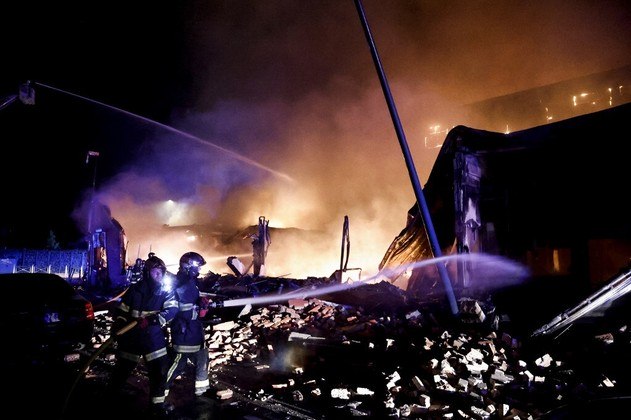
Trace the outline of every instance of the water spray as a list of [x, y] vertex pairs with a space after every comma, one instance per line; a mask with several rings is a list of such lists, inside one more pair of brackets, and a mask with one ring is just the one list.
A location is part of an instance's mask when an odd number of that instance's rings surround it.
[[96, 100], [89, 98], [45, 84], [38, 82], [33, 83], [37, 85], [51, 90], [69, 95], [107, 108], [131, 116], [138, 118], [148, 123], [156, 125], [168, 131], [172, 132], [189, 139], [195, 141], [200, 144], [217, 149], [240, 161], [268, 172], [283, 180], [295, 184], [295, 180], [288, 175], [270, 168], [262, 164], [235, 152], [220, 146], [209, 141], [148, 118]]
[[[529, 276], [529, 270], [522, 265], [499, 256], [478, 253], [453, 254], [402, 265], [395, 268], [387, 268], [372, 276], [358, 281], [321, 287], [303, 288], [285, 293], [255, 297], [226, 300], [222, 302], [214, 302], [216, 307], [228, 307], [243, 306], [248, 304], [259, 305], [286, 301], [290, 299], [303, 299], [352, 289], [364, 285], [381, 281], [386, 281], [394, 276], [408, 270], [436, 264], [444, 265], [451, 261], [466, 261], [478, 264], [478, 277], [483, 277], [489, 282], [501, 275], [503, 279], [521, 279]], [[495, 281], [496, 286], [505, 285]]]

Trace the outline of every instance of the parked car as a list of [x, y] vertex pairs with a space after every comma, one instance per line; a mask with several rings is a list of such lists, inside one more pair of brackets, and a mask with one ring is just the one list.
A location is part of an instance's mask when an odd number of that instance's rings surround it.
[[23, 356], [41, 355], [52, 356], [75, 349], [90, 342], [94, 332], [94, 310], [91, 301], [84, 297], [70, 284], [59, 275], [46, 273], [10, 273], [0, 275], [0, 292], [2, 296], [0, 307], [0, 331], [3, 343], [1, 351]]

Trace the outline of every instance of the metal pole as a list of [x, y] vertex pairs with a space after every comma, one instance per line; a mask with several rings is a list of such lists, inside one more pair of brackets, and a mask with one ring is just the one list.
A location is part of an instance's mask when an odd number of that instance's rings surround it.
[[[422, 189], [409, 149], [401, 123], [383, 70], [362, 5], [360, 0], [355, 0], [355, 4], [364, 30], [365, 35], [369, 44], [371, 53], [381, 84], [384, 95], [392, 118], [400, 145], [403, 152], [407, 167], [419, 208], [421, 212], [429, 238], [432, 250], [435, 257], [441, 257], [442, 253], [440, 247], [423, 193]], [[447, 295], [452, 313], [455, 315], [458, 313], [458, 308], [449, 276], [444, 263], [440, 262], [437, 267]]]
[[[94, 203], [96, 187], [97, 163], [98, 155], [90, 155], [89, 153], [88, 158], [91, 156], [96, 156], [94, 160], [93, 169], [92, 183], [90, 197], [90, 206], [88, 216], [88, 232], [91, 236], [92, 233], [93, 223]], [[87, 152], [90, 153], [92, 152]]]
[[93, 272], [95, 267], [94, 242], [93, 228], [94, 222], [94, 207], [96, 184], [97, 165], [99, 153], [92, 151], [88, 151], [86, 158], [86, 165], [90, 163], [92, 157], [94, 157], [93, 162], [92, 183], [90, 193], [90, 199], [88, 213], [87, 240], [88, 238], [87, 261], [87, 266], [86, 275], [88, 286], [95, 286], [97, 274]]

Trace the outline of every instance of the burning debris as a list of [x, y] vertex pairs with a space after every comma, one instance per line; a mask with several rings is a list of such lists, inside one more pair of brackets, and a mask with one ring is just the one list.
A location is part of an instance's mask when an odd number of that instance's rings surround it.
[[[275, 418], [279, 412], [286, 418], [368, 417], [510, 419], [542, 418], [554, 409], [586, 399], [611, 395], [628, 385], [624, 369], [614, 365], [614, 359], [602, 360], [602, 355], [622, 355], [630, 347], [626, 324], [607, 334], [594, 334], [588, 340], [563, 347], [560, 343], [537, 340], [514, 331], [510, 319], [488, 300], [460, 299], [461, 314], [454, 318], [442, 302], [420, 302], [386, 281], [313, 298], [302, 298], [293, 293], [277, 302], [261, 305], [223, 305], [206, 316], [206, 341], [210, 356], [211, 388], [205, 396], [212, 402], [214, 413], [236, 416], [255, 412], [263, 418]], [[227, 303], [246, 296], [273, 295], [327, 285], [335, 280], [313, 278], [305, 280], [224, 276], [215, 276], [204, 279], [202, 290]], [[109, 314], [99, 313], [93, 345], [95, 350], [108, 339]], [[114, 361], [113, 349], [102, 353], [96, 370], [112, 365]], [[107, 368], [102, 370], [101, 381], [107, 381]], [[98, 381], [98, 375], [88, 376], [85, 381]]]

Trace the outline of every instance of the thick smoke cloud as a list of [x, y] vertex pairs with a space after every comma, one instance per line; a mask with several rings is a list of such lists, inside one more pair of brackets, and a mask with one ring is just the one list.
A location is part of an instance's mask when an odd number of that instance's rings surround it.
[[[351, 243], [350, 264], [373, 275], [390, 242], [405, 225], [407, 211], [414, 202], [414, 192], [355, 7], [351, 1], [297, 2], [249, 2], [229, 1], [200, 6], [186, 16], [186, 37], [181, 46], [188, 92], [185, 100], [173, 109], [169, 125], [209, 142], [209, 146], [157, 128], [133, 164], [101, 188], [100, 197], [126, 229], [133, 258], [137, 247], [149, 246], [172, 262], [186, 250], [198, 250], [219, 261], [209, 268], [217, 272], [226, 269], [221, 252], [185, 240], [182, 234], [161, 226], [208, 224], [227, 230], [256, 224], [259, 216], [265, 216], [273, 227], [293, 227], [321, 233], [316, 241], [299, 237], [271, 241], [268, 270], [275, 275], [290, 274], [297, 277], [328, 275], [339, 266], [343, 216], [349, 215]], [[438, 150], [423, 147], [428, 127], [442, 118], [459, 119], [454, 110], [464, 104], [625, 65], [631, 63], [631, 7], [625, 2], [555, 1], [540, 3], [513, 1], [412, 1], [382, 2], [370, 0], [363, 3], [422, 184], [428, 176]], [[229, 149], [245, 159], [238, 160], [214, 146]], [[247, 163], [248, 159], [272, 170]], [[290, 181], [272, 171], [289, 176]]]

